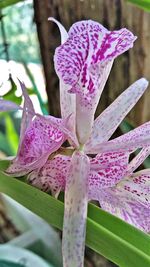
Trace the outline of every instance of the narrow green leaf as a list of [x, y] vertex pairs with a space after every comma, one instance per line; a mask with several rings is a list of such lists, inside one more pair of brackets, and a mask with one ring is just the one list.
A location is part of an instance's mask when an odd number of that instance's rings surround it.
[[[88, 246], [112, 261], [122, 267], [132, 267], [134, 266], [139, 267], [143, 266], [148, 267], [150, 266], [150, 237], [138, 230], [115, 217], [90, 204], [89, 205], [89, 210], [87, 222], [87, 232], [86, 243]], [[51, 196], [14, 178], [9, 177], [0, 172], [0, 191], [8, 195], [44, 219], [49, 223], [58, 229], [62, 229], [63, 217], [63, 211], [64, 205], [61, 201], [57, 200]], [[4, 168], [4, 164], [6, 165], [5, 160], [0, 166]]]
[[[104, 227], [116, 234], [119, 237], [123, 239], [131, 244], [140, 250], [149, 255], [150, 255], [150, 236], [132, 226], [128, 224], [116, 217], [106, 212], [95, 205], [91, 204], [89, 206], [88, 216], [93, 220], [99, 224], [99, 223]], [[140, 241], [140, 243], [138, 239], [140, 235], [142, 237]]]
[[145, 10], [146, 11], [150, 11], [150, 0], [126, 0], [129, 2], [136, 5], [137, 6]]
[[11, 88], [3, 97], [3, 99], [8, 100], [14, 102], [19, 105], [21, 104], [22, 99], [21, 95], [20, 97], [18, 97], [15, 95], [17, 88], [17, 87], [12, 78], [10, 76], [9, 80], [11, 84]]
[[11, 118], [7, 113], [5, 116], [5, 120], [6, 126], [5, 124], [6, 130], [6, 135], [7, 141], [9, 144], [12, 150], [14, 156], [17, 152], [19, 141], [19, 137], [15, 129], [13, 122]]

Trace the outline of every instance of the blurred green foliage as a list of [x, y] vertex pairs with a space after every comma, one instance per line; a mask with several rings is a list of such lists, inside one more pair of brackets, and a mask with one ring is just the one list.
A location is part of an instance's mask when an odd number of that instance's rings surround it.
[[150, 13], [150, 0], [128, 0], [128, 2], [132, 2], [130, 3], [134, 4], [139, 7], [145, 10], [145, 11], [149, 11]]
[[[40, 63], [40, 59], [38, 45], [36, 29], [36, 27], [33, 21], [34, 12], [32, 2], [28, 2], [24, 1], [26, 2], [19, 3], [16, 5], [11, 6], [6, 8], [2, 10], [4, 16], [3, 21], [5, 28], [6, 37], [8, 45], [8, 50], [10, 59], [13, 60], [20, 62], [25, 61], [23, 62], [30, 63], [28, 62]], [[1, 48], [0, 51], [2, 51], [3, 46], [2, 33], [0, 30], [0, 44]], [[5, 54], [1, 53], [0, 57], [1, 59], [5, 59]]]
[[[4, 112], [0, 114], [0, 150], [8, 156], [12, 156], [16, 154], [18, 146], [19, 140], [19, 131], [20, 119], [17, 119], [15, 115], [16, 114], [15, 112], [11, 112], [10, 114], [6, 112]], [[19, 127], [16, 127], [17, 126]]]
[[9, 6], [17, 3], [22, 1], [24, 0], [0, 0], [0, 9], [3, 8], [5, 8]]

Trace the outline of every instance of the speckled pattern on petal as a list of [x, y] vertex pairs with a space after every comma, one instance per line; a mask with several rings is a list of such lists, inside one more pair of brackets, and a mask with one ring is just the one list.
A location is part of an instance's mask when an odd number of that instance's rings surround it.
[[130, 152], [134, 151], [139, 148], [143, 148], [149, 146], [150, 142], [150, 122], [147, 122], [131, 131], [130, 131], [127, 133], [118, 137], [107, 142], [104, 142], [96, 146], [91, 147], [85, 147], [85, 153], [91, 154], [104, 153], [111, 151], [114, 152]]
[[[136, 39], [132, 33], [126, 29], [122, 29], [118, 31], [114, 31], [110, 32], [100, 24], [90, 20], [86, 20], [88, 21], [83, 21], [73, 24], [68, 33], [69, 37], [66, 42], [57, 48], [55, 54], [55, 67], [58, 74], [61, 78], [66, 84], [70, 85], [70, 91], [81, 95], [84, 105], [90, 104], [92, 98], [96, 90], [99, 90], [99, 88], [95, 88], [93, 80], [90, 74], [91, 69], [96, 67], [100, 63], [109, 62], [125, 51], [132, 47], [135, 39]], [[100, 80], [100, 74], [95, 71], [95, 75], [99, 75], [98, 76]], [[97, 78], [92, 77], [97, 81]], [[101, 67], [104, 69], [104, 66]], [[93, 77], [93, 71], [92, 74]]]
[[63, 253], [63, 266], [66, 267], [76, 266], [77, 267], [83, 267], [84, 257], [85, 242], [86, 224], [87, 213], [88, 195], [88, 180], [90, 168], [90, 165], [88, 157], [82, 153], [76, 151], [73, 155], [71, 161], [71, 165], [69, 170], [69, 174], [66, 181], [65, 198], [64, 220], [63, 227], [62, 249]]
[[150, 232], [150, 174], [146, 174], [144, 169], [143, 173], [142, 171], [134, 174], [134, 175], [120, 181], [116, 187], [109, 188], [99, 191], [99, 201], [102, 208], [111, 213], [119, 217], [129, 223], [142, 230], [146, 232]]
[[[34, 169], [42, 167], [46, 161], [49, 155], [58, 149], [64, 141], [65, 141], [66, 137], [62, 131], [58, 129], [58, 127], [49, 122], [51, 121], [46, 120], [41, 117], [36, 117], [31, 123], [27, 129], [23, 138], [19, 153], [17, 157], [10, 166], [7, 170], [8, 173], [13, 173], [18, 172], [17, 166], [20, 170], [21, 165], [23, 170], [26, 169], [26, 173]], [[58, 122], [58, 119], [56, 119], [56, 122]], [[53, 118], [54, 122], [55, 118]]]
[[105, 154], [100, 154], [90, 161], [91, 165], [91, 167], [89, 179], [89, 199], [93, 199], [98, 200], [98, 196], [99, 192], [102, 188], [106, 188], [111, 187], [117, 184], [125, 175], [127, 171], [127, 170], [129, 155], [128, 153], [103, 153]]
[[146, 79], [142, 78], [135, 82], [128, 88], [107, 108], [98, 116], [94, 122], [92, 132], [90, 139], [86, 145], [86, 147], [92, 148], [90, 147], [95, 146], [96, 146], [103, 142], [107, 141], [110, 138], [121, 122], [136, 103], [140, 98], [145, 91], [148, 85], [148, 81]]
[[69, 36], [66, 42], [64, 43], [56, 49], [54, 58], [55, 68], [58, 75], [61, 81], [62, 82], [67, 85], [68, 92], [76, 94], [76, 119], [77, 133], [80, 143], [84, 145], [90, 136], [96, 108], [101, 94], [106, 82], [112, 66], [113, 61], [116, 57], [132, 47], [136, 37], [131, 32], [126, 29], [122, 29], [118, 31], [109, 31], [100, 24], [91, 20], [86, 20], [73, 24], [68, 33]]
[[43, 190], [44, 191], [51, 191], [51, 193], [55, 196], [57, 196], [60, 191], [64, 191], [65, 188], [66, 178], [68, 175], [68, 170], [69, 172], [71, 158], [67, 156], [59, 155], [52, 159], [47, 161], [41, 169], [39, 170], [32, 171], [28, 176], [28, 181], [33, 185]]

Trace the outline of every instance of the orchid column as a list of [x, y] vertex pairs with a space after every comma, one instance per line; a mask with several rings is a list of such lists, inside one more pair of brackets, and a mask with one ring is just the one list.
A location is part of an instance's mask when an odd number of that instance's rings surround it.
[[83, 153], [84, 145], [88, 140], [91, 134], [94, 118], [94, 114], [101, 94], [111, 69], [114, 59], [119, 55], [132, 47], [136, 38], [131, 32], [124, 28], [118, 31], [113, 31], [111, 32], [98, 23], [90, 20], [78, 22], [73, 25], [67, 33], [63, 26], [55, 20], [49, 18], [57, 23], [61, 33], [62, 44], [56, 49], [54, 58], [55, 68], [60, 80], [60, 86], [61, 104], [62, 116], [68, 117], [66, 116], [73, 114], [73, 121], [69, 128], [74, 129], [77, 136], [79, 144], [72, 156], [70, 169], [66, 180], [65, 195], [65, 209], [64, 216], [63, 239], [63, 257], [64, 267], [82, 267], [84, 260], [85, 230], [87, 213], [88, 191], [88, 180], [90, 169], [89, 158]]

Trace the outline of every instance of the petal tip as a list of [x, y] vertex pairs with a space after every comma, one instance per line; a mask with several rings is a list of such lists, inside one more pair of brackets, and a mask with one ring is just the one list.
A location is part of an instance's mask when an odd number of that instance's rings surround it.
[[52, 22], [56, 23], [57, 27], [58, 26], [61, 36], [61, 44], [63, 44], [68, 38], [68, 34], [66, 30], [62, 24], [56, 19], [54, 17], [50, 17], [49, 16], [48, 21], [52, 21]]
[[149, 82], [145, 77], [143, 77], [139, 80], [146, 86], [148, 86]]

